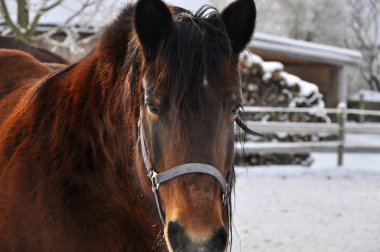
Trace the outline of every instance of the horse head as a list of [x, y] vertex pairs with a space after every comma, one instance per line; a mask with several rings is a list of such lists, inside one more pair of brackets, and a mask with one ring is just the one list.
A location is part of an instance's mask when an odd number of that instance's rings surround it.
[[240, 53], [251, 39], [255, 24], [256, 10], [253, 0], [236, 0], [219, 14], [215, 9], [204, 7], [194, 14], [176, 7], [169, 7], [159, 0], [140, 0], [137, 4], [134, 17], [134, 28], [143, 53], [142, 65], [140, 75], [142, 98], [139, 123], [140, 131], [140, 148], [148, 174], [152, 180], [152, 184], [161, 218], [165, 226], [165, 238], [170, 251], [224, 251], [228, 243], [231, 211], [230, 200], [231, 188], [234, 182], [234, 125], [242, 100], [239, 72], [237, 66]]

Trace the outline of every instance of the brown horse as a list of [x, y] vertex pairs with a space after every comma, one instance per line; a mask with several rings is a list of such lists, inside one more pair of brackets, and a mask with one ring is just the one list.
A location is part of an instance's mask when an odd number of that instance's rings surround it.
[[225, 251], [230, 237], [231, 193], [234, 181], [234, 125], [242, 101], [239, 74], [237, 68], [239, 54], [250, 40], [254, 29], [256, 12], [253, 0], [238, 0], [227, 7], [221, 14], [211, 8], [203, 8], [194, 14], [180, 8], [166, 6], [161, 0], [139, 0], [136, 5], [128, 5], [113, 23], [106, 28], [95, 50], [81, 61], [55, 73], [29, 55], [15, 51], [0, 51], [0, 251]]
[[40, 61], [46, 63], [51, 63], [68, 64], [68, 61], [67, 61], [60, 56], [49, 51], [45, 49], [33, 46], [26, 43], [19, 39], [12, 37], [6, 37], [0, 36], [0, 48], [7, 49], [20, 50], [28, 53]]

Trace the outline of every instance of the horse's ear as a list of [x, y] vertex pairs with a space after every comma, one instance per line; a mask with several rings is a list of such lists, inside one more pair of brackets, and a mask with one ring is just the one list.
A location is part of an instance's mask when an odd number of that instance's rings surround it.
[[249, 42], [253, 34], [255, 26], [256, 18], [256, 8], [254, 0], [237, 0], [226, 7], [221, 14], [228, 34], [231, 41], [232, 48], [235, 54], [239, 54], [246, 46]]
[[171, 12], [168, 8], [165, 3], [160, 0], [140, 0], [137, 4], [135, 11], [135, 16], [134, 20], [135, 24], [135, 29], [138, 36], [140, 42], [143, 48], [145, 56], [150, 59], [154, 57], [161, 42], [164, 37], [173, 29], [174, 23]]

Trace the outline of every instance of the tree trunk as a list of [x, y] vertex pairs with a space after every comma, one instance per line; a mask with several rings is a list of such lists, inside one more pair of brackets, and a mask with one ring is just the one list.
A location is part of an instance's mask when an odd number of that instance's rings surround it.
[[378, 91], [379, 93], [380, 89], [380, 82], [378, 78], [376, 76], [372, 75], [369, 81], [370, 82], [370, 86], [371, 90], [376, 91]]
[[22, 34], [22, 35], [21, 39], [25, 40], [29, 42], [30, 42], [30, 37], [26, 34], [28, 34], [29, 16], [28, 1], [26, 0], [17, 0], [18, 9], [17, 16], [17, 22], [19, 25], [19, 26], [23, 28], [21, 32]]

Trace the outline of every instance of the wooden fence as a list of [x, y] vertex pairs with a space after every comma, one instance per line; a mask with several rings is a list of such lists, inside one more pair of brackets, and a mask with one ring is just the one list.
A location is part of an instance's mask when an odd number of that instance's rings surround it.
[[338, 166], [343, 165], [343, 159], [344, 153], [380, 153], [380, 142], [370, 143], [350, 143], [346, 141], [346, 133], [363, 134], [380, 134], [380, 123], [361, 123], [347, 122], [347, 115], [372, 116], [380, 116], [380, 111], [352, 109], [347, 109], [345, 104], [340, 104], [337, 109], [329, 108], [325, 109], [317, 108], [298, 108], [248, 107], [244, 107], [244, 114], [257, 113], [316, 113], [335, 114], [337, 119], [337, 123], [307, 123], [285, 122], [247, 121], [248, 126], [256, 131], [269, 134], [281, 132], [291, 134], [310, 134], [321, 133], [337, 135], [339, 140], [335, 141], [309, 142], [267, 142], [263, 143], [249, 142], [245, 143], [243, 148], [240, 144], [236, 145], [237, 151], [241, 153], [244, 149], [244, 154], [265, 153], [289, 153], [294, 154], [298, 153], [321, 152], [326, 153], [337, 152], [338, 156]]

